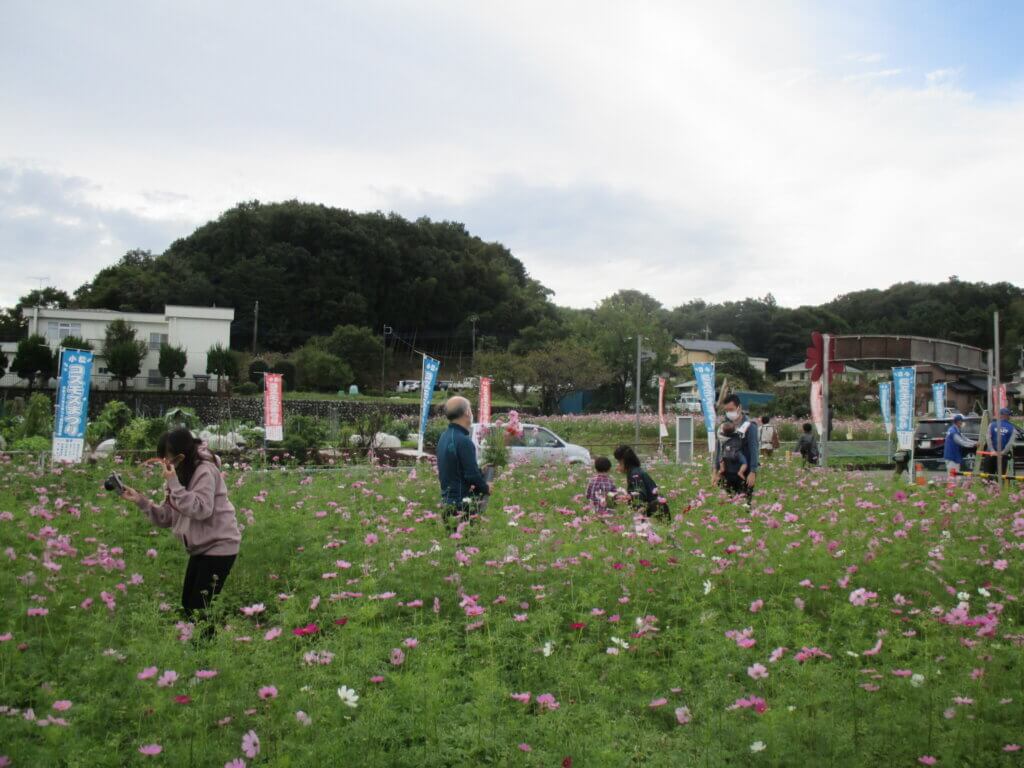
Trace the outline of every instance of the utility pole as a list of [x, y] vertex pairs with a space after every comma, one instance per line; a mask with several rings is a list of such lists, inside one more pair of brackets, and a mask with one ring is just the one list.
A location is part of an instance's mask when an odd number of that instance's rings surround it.
[[[997, 392], [1001, 392], [1001, 371], [999, 329], [999, 312], [995, 310], [993, 319], [994, 335], [993, 349], [994, 351], [994, 368], [995, 386]], [[1003, 461], [1002, 448], [1005, 447], [1001, 444], [995, 447], [989, 446], [997, 451], [997, 480], [1001, 494], [1003, 485]], [[997, 401], [993, 395], [993, 407], [990, 419], [994, 421], [997, 417], [996, 415], [1001, 407], [1002, 403]], [[1001, 434], [998, 430], [996, 434]]]
[[254, 307], [253, 334], [252, 337], [252, 354], [255, 355], [257, 350], [258, 314], [259, 316], [259, 303], [257, 298]]
[[[478, 315], [474, 313], [468, 318], [472, 325], [472, 344], [471, 348], [472, 352], [471, 361], [471, 368], [475, 367], [475, 348], [476, 326], [479, 319]], [[471, 374], [476, 372], [474, 369]]]
[[393, 333], [393, 328], [384, 323], [383, 327], [382, 352], [381, 385], [381, 394], [384, 395], [386, 391], [385, 386], [385, 371], [386, 359], [387, 337]]
[[643, 337], [637, 333], [636, 370], [635, 383], [635, 444], [639, 447], [640, 437], [640, 415], [641, 399], [640, 390], [642, 343]]

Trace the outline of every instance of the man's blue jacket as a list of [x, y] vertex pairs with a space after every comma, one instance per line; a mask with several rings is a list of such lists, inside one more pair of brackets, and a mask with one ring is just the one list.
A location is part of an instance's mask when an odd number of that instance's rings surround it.
[[438, 472], [444, 504], [459, 505], [466, 497], [489, 494], [489, 487], [478, 466], [475, 447], [468, 431], [459, 424], [449, 424], [448, 428], [439, 439], [436, 452]]

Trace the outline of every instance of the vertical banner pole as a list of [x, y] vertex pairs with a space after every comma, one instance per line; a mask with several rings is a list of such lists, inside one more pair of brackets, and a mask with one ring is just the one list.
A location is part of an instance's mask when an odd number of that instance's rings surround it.
[[[1001, 372], [999, 326], [999, 312], [995, 311], [993, 317], [994, 340], [993, 345], [994, 354], [993, 359], [995, 386], [1001, 396]], [[997, 476], [1001, 493], [1004, 482], [1003, 477], [1003, 466], [1002, 445], [990, 446], [996, 450]], [[993, 411], [990, 415], [990, 421], [997, 418], [997, 412], [1003, 405], [1000, 397], [999, 402], [993, 402]], [[1001, 433], [997, 430], [997, 436]]]
[[659, 377], [658, 381], [659, 385], [659, 454], [663, 454], [663, 439], [668, 436], [668, 431], [665, 417], [664, 400], [667, 381], [664, 377]]
[[418, 439], [418, 453], [417, 460], [423, 456], [425, 431], [429, 415], [433, 392], [440, 365], [439, 361], [429, 357], [426, 353], [421, 353], [423, 358], [422, 363], [421, 386], [421, 409]]
[[823, 366], [822, 371], [823, 381], [822, 385], [823, 401], [824, 439], [821, 446], [820, 459], [821, 466], [827, 467], [829, 454], [828, 446], [830, 437], [829, 411], [830, 357], [830, 334], [823, 334], [823, 346], [822, 350], [823, 358]]
[[636, 369], [636, 375], [634, 383], [635, 387], [635, 438], [634, 443], [639, 448], [640, 436], [640, 409], [641, 405], [640, 392], [642, 341], [642, 337], [638, 332], [637, 336]]

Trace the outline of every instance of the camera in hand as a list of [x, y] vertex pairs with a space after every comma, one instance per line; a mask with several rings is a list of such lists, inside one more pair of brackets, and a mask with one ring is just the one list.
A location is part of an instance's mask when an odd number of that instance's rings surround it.
[[123, 493], [125, 487], [119, 474], [113, 471], [104, 481], [104, 487], [107, 491], [114, 492], [121, 494]]

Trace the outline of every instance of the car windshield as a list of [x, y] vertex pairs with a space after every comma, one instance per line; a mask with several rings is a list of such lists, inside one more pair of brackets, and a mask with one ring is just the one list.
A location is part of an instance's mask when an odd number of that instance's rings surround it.
[[933, 421], [931, 422], [922, 422], [918, 424], [917, 431], [918, 438], [932, 438], [944, 436], [949, 427], [949, 423]]

